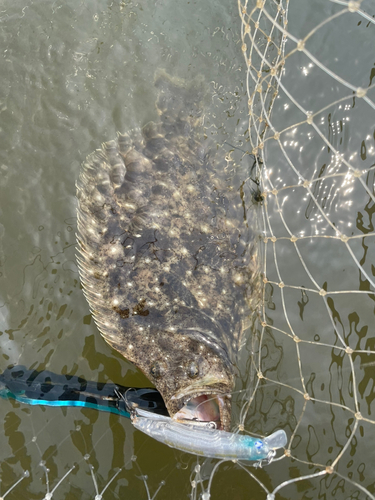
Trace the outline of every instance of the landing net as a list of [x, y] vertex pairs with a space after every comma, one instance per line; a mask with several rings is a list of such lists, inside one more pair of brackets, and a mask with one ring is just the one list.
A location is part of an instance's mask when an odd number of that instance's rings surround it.
[[[374, 440], [374, 348], [373, 327], [374, 295], [374, 127], [375, 93], [373, 61], [370, 55], [375, 33], [373, 4], [362, 2], [275, 2], [276, 1], [238, 2], [242, 25], [242, 49], [247, 65], [247, 84], [249, 112], [250, 152], [259, 158], [258, 166], [263, 203], [264, 292], [258, 345], [253, 359], [258, 381], [241, 416], [241, 423], [253, 430], [256, 425], [266, 433], [273, 426], [281, 426], [290, 431], [290, 440], [284, 456], [271, 470], [272, 487], [261, 481], [265, 492], [279, 493], [286, 498], [294, 498], [303, 491], [307, 498], [318, 498], [323, 492], [331, 498], [345, 494], [345, 498], [374, 498], [374, 475], [368, 460]], [[342, 57], [341, 45], [347, 46], [347, 58]], [[364, 47], [362, 51], [353, 53], [353, 45]]]

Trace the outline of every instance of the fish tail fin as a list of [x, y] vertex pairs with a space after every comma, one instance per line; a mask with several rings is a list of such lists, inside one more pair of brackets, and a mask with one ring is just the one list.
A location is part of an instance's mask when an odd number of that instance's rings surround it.
[[204, 105], [208, 95], [208, 86], [203, 77], [199, 75], [189, 82], [169, 75], [163, 70], [158, 70], [155, 75], [155, 85], [158, 90], [158, 97], [156, 103], [156, 107], [161, 119], [163, 125], [168, 128], [168, 125], [179, 121], [188, 124], [190, 130], [200, 125], [203, 117]]

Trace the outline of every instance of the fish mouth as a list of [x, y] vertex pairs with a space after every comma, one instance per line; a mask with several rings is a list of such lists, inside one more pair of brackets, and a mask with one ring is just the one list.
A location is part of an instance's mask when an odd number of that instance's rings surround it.
[[204, 394], [196, 395], [190, 399], [185, 400], [184, 406], [175, 414], [173, 418], [180, 421], [199, 424], [204, 423], [212, 423], [217, 429], [229, 431], [230, 427], [231, 404], [229, 396], [221, 394], [205, 393]]

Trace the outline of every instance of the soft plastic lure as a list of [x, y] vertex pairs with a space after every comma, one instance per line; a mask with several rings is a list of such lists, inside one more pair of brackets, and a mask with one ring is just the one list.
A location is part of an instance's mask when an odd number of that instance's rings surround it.
[[108, 412], [131, 418], [134, 426], [151, 437], [171, 447], [187, 452], [202, 456], [230, 460], [260, 460], [273, 458], [274, 450], [286, 445], [287, 439], [284, 431], [280, 430], [263, 439], [253, 438], [249, 436], [231, 433], [215, 429], [215, 424], [211, 422], [182, 423], [170, 418], [161, 395], [156, 389], [148, 388], [140, 389], [130, 388], [109, 383], [105, 384], [87, 381], [79, 377], [67, 375], [60, 375], [47, 371], [28, 370], [23, 366], [16, 366], [0, 373], [0, 398], [13, 399], [30, 405], [69, 406], [85, 407]]
[[153, 414], [141, 409], [136, 409], [132, 416], [133, 425], [138, 429], [157, 440], [169, 446], [183, 451], [202, 456], [228, 460], [246, 460], [255, 461], [264, 459], [269, 460], [274, 456], [276, 449], [283, 447], [287, 444], [287, 437], [285, 431], [279, 430], [264, 439], [254, 438], [249, 436], [226, 432], [211, 427], [210, 423], [200, 424], [181, 423], [165, 416]]
[[31, 405], [64, 406], [72, 406], [85, 407], [116, 414], [130, 418], [129, 407], [134, 406], [159, 414], [168, 415], [164, 402], [160, 394], [156, 389], [148, 388], [138, 389], [130, 388], [110, 383], [101, 383], [91, 382], [79, 377], [67, 375], [58, 375], [52, 372], [46, 371], [27, 370], [24, 366], [16, 366], [4, 371], [0, 376], [0, 397], [7, 399], [13, 399]]

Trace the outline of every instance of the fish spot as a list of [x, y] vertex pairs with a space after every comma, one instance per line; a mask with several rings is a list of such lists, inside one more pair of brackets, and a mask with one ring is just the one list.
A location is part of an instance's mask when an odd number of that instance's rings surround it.
[[121, 308], [117, 306], [113, 306], [113, 310], [123, 319], [125, 319], [129, 318], [129, 308], [127, 308], [121, 309]]
[[144, 308], [146, 304], [146, 299], [142, 299], [133, 309], [133, 315], [148, 316], [149, 314], [149, 310], [145, 309]]

